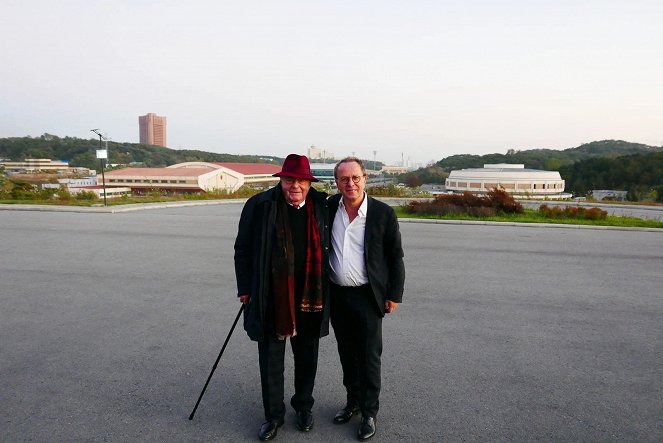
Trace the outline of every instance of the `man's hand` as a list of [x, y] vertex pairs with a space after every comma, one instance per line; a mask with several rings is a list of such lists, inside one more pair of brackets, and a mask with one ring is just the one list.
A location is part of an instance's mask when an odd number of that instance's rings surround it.
[[389, 314], [393, 312], [397, 309], [398, 305], [398, 303], [388, 300], [386, 300], [384, 306], [386, 315], [387, 314]]
[[244, 304], [248, 304], [250, 299], [250, 295], [240, 295], [239, 298], [240, 302]]

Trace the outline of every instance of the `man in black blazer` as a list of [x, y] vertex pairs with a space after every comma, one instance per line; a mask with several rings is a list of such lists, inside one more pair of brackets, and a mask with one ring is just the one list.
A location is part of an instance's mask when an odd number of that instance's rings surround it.
[[348, 422], [357, 412], [361, 411], [362, 417], [356, 436], [361, 441], [367, 440], [375, 434], [381, 382], [382, 322], [383, 315], [393, 313], [402, 299], [405, 276], [400, 232], [396, 214], [391, 207], [368, 196], [364, 191], [367, 178], [366, 171], [362, 161], [354, 157], [348, 157], [338, 163], [334, 171], [336, 183], [340, 193], [329, 199], [331, 227], [330, 276], [331, 319], [338, 345], [338, 350], [343, 370], [343, 381], [347, 394], [347, 404], [334, 416], [334, 423], [340, 424]]

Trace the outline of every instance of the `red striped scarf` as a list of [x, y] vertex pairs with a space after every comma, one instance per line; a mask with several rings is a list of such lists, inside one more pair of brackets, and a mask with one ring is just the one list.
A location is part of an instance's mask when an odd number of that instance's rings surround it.
[[[277, 336], [281, 337], [296, 336], [295, 303], [294, 252], [292, 234], [287, 215], [287, 207], [284, 199], [279, 199], [276, 220], [276, 239], [275, 246], [272, 252], [272, 281], [275, 311], [275, 328]], [[306, 200], [305, 209], [307, 213], [307, 242], [305, 271], [306, 275], [301, 302], [298, 308], [301, 312], [321, 312], [323, 308], [322, 279], [322, 246], [314, 211], [314, 204], [309, 194]]]

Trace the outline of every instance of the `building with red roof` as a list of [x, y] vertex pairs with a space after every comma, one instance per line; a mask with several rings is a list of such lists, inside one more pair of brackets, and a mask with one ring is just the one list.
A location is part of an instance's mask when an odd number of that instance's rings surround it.
[[279, 179], [273, 175], [281, 170], [280, 165], [253, 163], [190, 162], [185, 162], [162, 168], [127, 168], [105, 172], [105, 183], [107, 187], [130, 187], [133, 193], [142, 193], [154, 190], [158, 190], [166, 192], [191, 193], [210, 192], [222, 190], [233, 192], [245, 185], [256, 186], [270, 186], [277, 183]]

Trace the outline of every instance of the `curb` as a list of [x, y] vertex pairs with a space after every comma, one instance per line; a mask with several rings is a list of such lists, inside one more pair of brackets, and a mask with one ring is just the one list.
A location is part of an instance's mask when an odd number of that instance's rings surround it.
[[5, 204], [0, 204], [0, 210], [29, 211], [54, 212], [89, 213], [120, 213], [137, 211], [155, 209], [160, 209], [178, 207], [204, 206], [243, 203], [247, 199], [230, 199], [226, 200], [214, 200], [183, 202], [168, 202], [158, 203], [130, 204], [121, 206], [99, 207], [83, 207], [55, 205]]
[[[88, 213], [122, 213], [146, 210], [183, 207], [206, 206], [243, 203], [248, 199], [229, 199], [227, 200], [212, 200], [185, 202], [173, 202], [138, 204], [133, 204], [116, 207], [82, 207], [47, 205], [0, 204], [0, 210], [53, 212]], [[650, 228], [583, 225], [539, 223], [500, 222], [490, 221], [455, 220], [444, 220], [409, 218], [399, 218], [399, 222], [406, 223], [440, 224], [457, 225], [478, 225], [538, 228], [581, 229], [649, 232], [663, 233], [663, 229]]]

